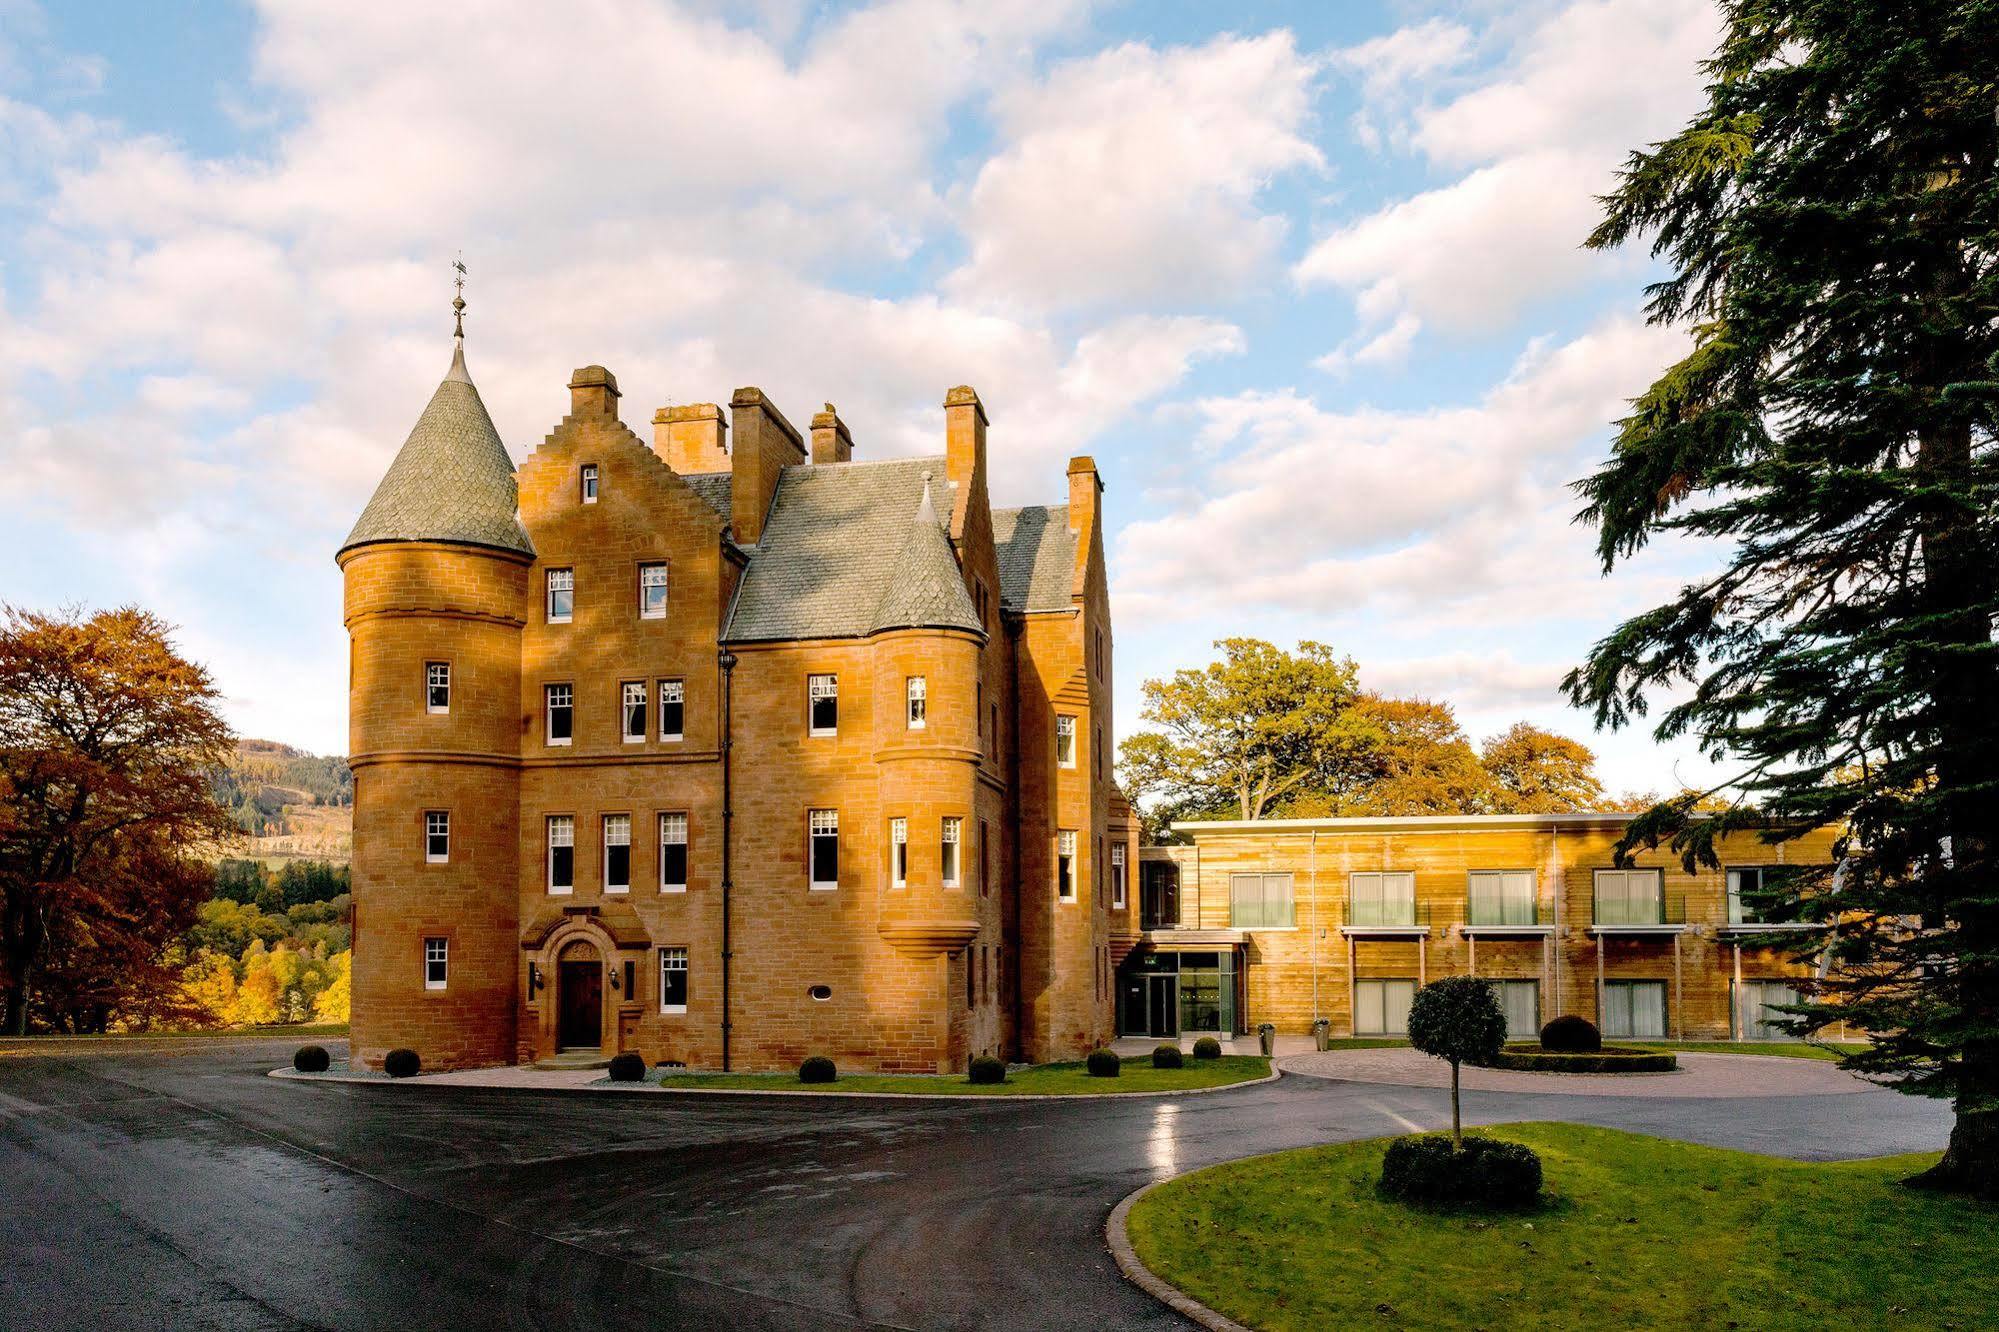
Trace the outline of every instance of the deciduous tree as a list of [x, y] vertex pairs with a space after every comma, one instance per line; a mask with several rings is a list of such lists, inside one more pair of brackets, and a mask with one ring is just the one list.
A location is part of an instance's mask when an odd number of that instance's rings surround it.
[[168, 950], [191, 923], [213, 880], [206, 855], [234, 831], [208, 780], [231, 740], [215, 708], [218, 696], [207, 671], [176, 653], [166, 625], [145, 611], [127, 608], [88, 615], [0, 611], [0, 828], [0, 993], [7, 1032], [25, 1033], [32, 1009], [57, 1027], [101, 1024], [114, 1009], [144, 1013], [179, 996], [178, 978], [167, 964]]
[[1481, 754], [1482, 765], [1493, 781], [1495, 812], [1524, 813], [1561, 813], [1604, 809], [1607, 796], [1595, 773], [1595, 755], [1584, 743], [1541, 729], [1523, 721], [1485, 742]]
[[1839, 868], [1794, 875], [1787, 887], [1799, 900], [1765, 904], [1827, 925], [1834, 963], [1801, 1027], [1848, 1021], [1872, 1029], [1875, 1044], [1850, 1064], [1899, 1077], [1902, 1090], [1952, 1098], [1957, 1122], [1930, 1184], [1999, 1196], [1999, 520], [1999, 175], [1998, 6], [1987, 0], [1722, 0], [1723, 42], [1707, 66], [1707, 104], [1679, 134], [1632, 156], [1591, 245], [1605, 249], [1645, 235], [1668, 271], [1649, 291], [1652, 322], [1691, 330], [1691, 350], [1634, 400], [1606, 464], [1581, 486], [1606, 569], [1667, 533], [1720, 542], [1723, 567], [1609, 634], [1567, 684], [1607, 727], [1635, 722], [1655, 694], [1676, 691], [1655, 732], [1742, 761], [1733, 783], [1745, 802], [1709, 818], [1694, 817], [1691, 796], [1668, 800], [1633, 825], [1628, 843], [1671, 838], [1690, 860], [1713, 864], [1718, 835], [1764, 824], [1773, 838], [1827, 825], [1843, 827]]

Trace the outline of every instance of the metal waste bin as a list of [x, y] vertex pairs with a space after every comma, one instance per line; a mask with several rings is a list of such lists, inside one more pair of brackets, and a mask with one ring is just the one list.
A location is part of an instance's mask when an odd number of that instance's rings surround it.
[[1273, 1055], [1276, 1030], [1275, 1025], [1266, 1022], [1258, 1025], [1257, 1032], [1262, 1056], [1269, 1057]]
[[1315, 1020], [1312, 1028], [1315, 1041], [1316, 1049], [1322, 1052], [1331, 1049], [1331, 1024], [1329, 1019], [1320, 1018]]

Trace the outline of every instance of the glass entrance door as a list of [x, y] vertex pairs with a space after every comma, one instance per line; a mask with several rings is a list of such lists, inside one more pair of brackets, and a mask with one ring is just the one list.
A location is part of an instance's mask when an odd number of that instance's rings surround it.
[[1179, 1033], [1178, 995], [1179, 979], [1176, 975], [1147, 975], [1146, 1035], [1156, 1037], [1177, 1037]]

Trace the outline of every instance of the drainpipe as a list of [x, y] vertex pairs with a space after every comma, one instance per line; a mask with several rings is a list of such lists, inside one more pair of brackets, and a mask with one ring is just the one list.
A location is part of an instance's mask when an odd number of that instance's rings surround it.
[[732, 793], [732, 697], [733, 671], [738, 662], [737, 656], [725, 648], [718, 655], [721, 684], [721, 733], [719, 742], [722, 786], [721, 890], [721, 1044], [723, 1072], [731, 1071], [731, 1009], [730, 1005], [732, 897], [732, 836], [733, 816]]
[[1317, 910], [1319, 895], [1319, 884], [1316, 873], [1316, 842], [1318, 829], [1311, 831], [1308, 852], [1308, 877], [1311, 895], [1310, 939], [1314, 1025], [1322, 1016], [1320, 998], [1317, 944], [1319, 933]]

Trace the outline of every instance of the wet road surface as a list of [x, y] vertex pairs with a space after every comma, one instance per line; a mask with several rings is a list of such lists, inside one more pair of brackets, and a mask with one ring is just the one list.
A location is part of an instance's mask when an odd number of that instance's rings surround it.
[[[1262, 1151], [1447, 1125], [1447, 1092], [1296, 1077], [1207, 1096], [1058, 1103], [601, 1095], [291, 1082], [261, 1076], [290, 1057], [291, 1043], [195, 1040], [0, 1053], [0, 1328], [507, 1328], [1181, 1328], [1189, 1325], [1120, 1279], [1100, 1237], [1109, 1209], [1133, 1188], [1177, 1172]], [[1850, 1095], [1658, 1102], [1595, 1096], [1467, 1093], [1466, 1114], [1474, 1122], [1556, 1118], [1816, 1160], [1941, 1148], [1950, 1124], [1946, 1106], [1884, 1091]]]

